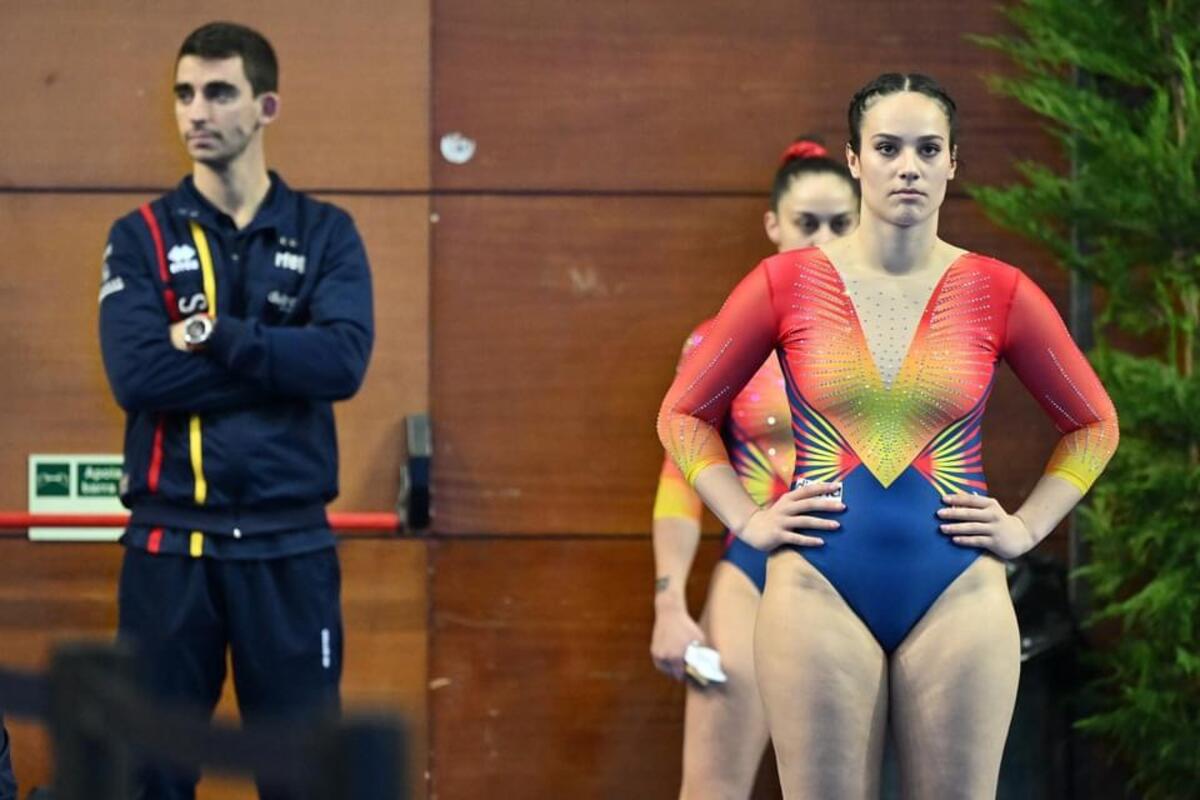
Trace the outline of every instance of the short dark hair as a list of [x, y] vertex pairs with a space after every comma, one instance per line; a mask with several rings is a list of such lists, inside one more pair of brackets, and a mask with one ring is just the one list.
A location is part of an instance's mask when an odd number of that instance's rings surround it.
[[939, 104], [947, 118], [949, 129], [949, 147], [953, 150], [957, 137], [957, 107], [950, 95], [931, 77], [918, 73], [886, 73], [880, 75], [860, 89], [851, 100], [848, 112], [849, 134], [849, 143], [853, 152], [859, 153], [861, 144], [861, 132], [862, 120], [868, 105], [873, 98], [905, 91], [921, 93], [929, 97]]
[[853, 177], [844, 161], [831, 159], [828, 155], [820, 138], [812, 135], [803, 135], [795, 139], [785, 152], [782, 162], [775, 174], [772, 188], [770, 206], [771, 210], [778, 212], [781, 199], [786, 194], [793, 182], [802, 176], [827, 173], [835, 175], [843, 179], [852, 189], [857, 199], [861, 197], [861, 189], [858, 181]]
[[248, 27], [235, 23], [219, 21], [205, 24], [188, 35], [181, 46], [176, 61], [186, 56], [194, 56], [204, 59], [223, 59], [238, 56], [242, 58], [244, 70], [255, 96], [278, 90], [278, 66], [274, 50], [269, 42], [263, 35]]

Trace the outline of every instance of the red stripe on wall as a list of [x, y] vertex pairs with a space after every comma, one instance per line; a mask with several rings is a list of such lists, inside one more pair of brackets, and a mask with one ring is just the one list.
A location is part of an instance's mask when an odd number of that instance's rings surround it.
[[144, 203], [139, 210], [148, 227], [155, 246], [160, 275], [164, 288], [163, 292], [164, 300], [171, 321], [178, 321], [181, 317], [177, 305], [175, 293], [170, 285], [170, 274], [168, 269], [164, 242], [161, 231], [150, 205]]

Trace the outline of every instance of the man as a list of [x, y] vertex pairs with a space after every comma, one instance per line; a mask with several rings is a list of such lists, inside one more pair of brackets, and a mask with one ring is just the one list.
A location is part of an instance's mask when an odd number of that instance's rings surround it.
[[[353, 396], [363, 379], [373, 339], [372, 299], [366, 254], [349, 214], [292, 190], [265, 165], [263, 134], [280, 114], [276, 59], [268, 40], [247, 27], [218, 21], [190, 33], [177, 57], [174, 92], [177, 126], [194, 167], [176, 189], [115, 222], [106, 248], [100, 296], [100, 340], [105, 367], [116, 400], [127, 413], [122, 500], [132, 511], [119, 590], [119, 635], [134, 644], [147, 684], [161, 697], [211, 712], [219, 697], [229, 648], [239, 706], [245, 721], [277, 719], [337, 707], [342, 658], [339, 564], [323, 506], [337, 495], [337, 450], [331, 402]], [[155, 766], [145, 770], [143, 791], [148, 798], [193, 798], [197, 776]], [[292, 796], [260, 785], [263, 799]]]

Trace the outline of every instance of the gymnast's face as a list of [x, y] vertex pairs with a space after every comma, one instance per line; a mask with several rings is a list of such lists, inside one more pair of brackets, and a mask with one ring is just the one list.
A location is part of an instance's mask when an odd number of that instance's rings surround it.
[[279, 110], [278, 94], [266, 92], [256, 97], [245, 73], [241, 56], [219, 59], [209, 59], [186, 55], [178, 60], [174, 90], [177, 125], [189, 156], [195, 161], [216, 167], [226, 165], [237, 159], [258, 138], [263, 127], [273, 121]]
[[897, 226], [906, 227], [922, 223], [936, 214], [944, 199], [948, 182], [953, 179], [956, 168], [956, 155], [949, 144], [949, 123], [946, 113], [936, 100], [917, 92], [899, 92], [879, 97], [871, 102], [862, 118], [860, 153], [856, 154], [847, 146], [847, 160], [852, 173], [860, 179], [864, 212]]
[[764, 222], [767, 235], [777, 248], [778, 252], [820, 245], [851, 232], [857, 226], [859, 201], [852, 187], [844, 178], [832, 173], [800, 174], [792, 180], [786, 192], [781, 196], [777, 207], [766, 212]]

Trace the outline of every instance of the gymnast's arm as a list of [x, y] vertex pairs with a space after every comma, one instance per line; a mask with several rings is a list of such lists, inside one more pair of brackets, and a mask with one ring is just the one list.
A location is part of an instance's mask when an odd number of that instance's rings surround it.
[[661, 471], [653, 513], [652, 532], [655, 567], [655, 620], [650, 650], [653, 660], [659, 669], [681, 681], [684, 674], [683, 656], [688, 645], [692, 640], [706, 645], [706, 636], [689, 612], [687, 605], [686, 586], [701, 534], [701, 500], [668, 456]]
[[806, 510], [841, 510], [839, 501], [815, 498], [833, 487], [817, 483], [786, 493], [770, 507], [760, 509], [746, 491], [733, 468], [718, 429], [732, 401], [768, 357], [779, 339], [779, 329], [767, 262], [762, 263], [739, 283], [726, 301], [705, 338], [685, 362], [661, 405], [657, 431], [665, 450], [711, 510], [731, 532], [753, 546], [766, 551], [785, 543], [812, 547], [822, 543], [819, 538], [795, 533], [794, 528], [834, 529], [839, 525], [835, 521], [802, 516]]
[[[1007, 317], [1002, 356], [1062, 433], [1042, 476], [1026, 500], [1011, 517], [1025, 529], [1002, 524], [994, 535], [956, 525], [945, 532], [956, 535], [956, 543], [985, 547], [1008, 559], [1022, 554], [1040, 543], [1071, 511], [1097, 479], [1117, 448], [1119, 434], [1116, 410], [1085, 356], [1078, 348], [1049, 298], [1027, 277], [1018, 272]], [[975, 501], [996, 503], [986, 497]]]
[[[704, 633], [687, 609], [686, 586], [701, 534], [702, 502], [669, 456], [664, 456], [653, 509], [652, 536], [655, 566], [655, 621], [652, 634], [651, 655], [657, 668], [680, 681], [684, 675], [683, 657], [690, 642], [707, 643]], [[704, 338], [709, 323], [705, 323], [693, 330], [684, 344], [676, 370], [677, 375], [688, 356]]]

